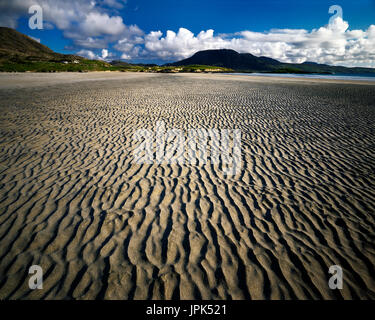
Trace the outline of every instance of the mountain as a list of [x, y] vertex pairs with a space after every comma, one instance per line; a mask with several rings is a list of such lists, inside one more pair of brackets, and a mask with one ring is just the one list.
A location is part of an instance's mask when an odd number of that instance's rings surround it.
[[371, 74], [375, 75], [375, 69], [371, 68], [350, 68], [338, 66], [332, 66], [311, 62], [307, 62], [299, 64], [283, 63], [271, 58], [263, 57], [257, 57], [249, 53], [239, 53], [230, 49], [218, 49], [216, 50], [206, 50], [197, 52], [191, 57], [177, 62], [166, 64], [166, 66], [206, 65], [223, 67], [232, 69], [236, 71], [245, 72], [264, 72], [287, 73], [313, 73], [336, 74]]
[[191, 57], [168, 65], [173, 66], [200, 65], [206, 65], [222, 67], [229, 68], [234, 70], [255, 71], [268, 71], [271, 66], [276, 66], [281, 63], [276, 60], [264, 57], [259, 58], [249, 53], [243, 53], [241, 54], [233, 50], [227, 49], [222, 49], [220, 50], [210, 50], [200, 51], [196, 53]]
[[0, 27], [0, 71], [11, 72], [17, 71], [18, 72], [30, 71], [43, 72], [70, 71], [102, 71], [110, 69], [111, 65], [103, 61], [91, 60], [75, 55], [57, 53], [35, 40], [13, 29], [4, 27]]
[[26, 59], [32, 61], [61, 61], [63, 60], [65, 61], [80, 60], [84, 58], [78, 56], [72, 55], [67, 55], [56, 53], [50, 49], [46, 46], [27, 36], [13, 29], [4, 27], [0, 27], [0, 60], [19, 59]]

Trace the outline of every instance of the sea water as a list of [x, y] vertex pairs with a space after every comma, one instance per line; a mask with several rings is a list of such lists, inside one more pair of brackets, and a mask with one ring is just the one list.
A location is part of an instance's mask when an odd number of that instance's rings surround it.
[[373, 76], [368, 74], [364, 75], [358, 74], [354, 75], [344, 74], [337, 75], [317, 74], [291, 74], [269, 73], [228, 73], [226, 74], [236, 75], [253, 76], [276, 77], [299, 78], [321, 79], [342, 80], [346, 80], [369, 81], [375, 81], [375, 73]]

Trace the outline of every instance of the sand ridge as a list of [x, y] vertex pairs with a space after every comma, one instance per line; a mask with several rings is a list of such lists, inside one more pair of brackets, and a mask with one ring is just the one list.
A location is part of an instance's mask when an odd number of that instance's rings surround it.
[[[264, 79], [222, 75], [109, 74], [96, 73], [76, 79], [74, 75], [43, 75], [44, 80], [37, 85], [31, 84], [39, 77], [33, 74], [10, 76], [19, 78], [6, 85], [8, 75], [0, 75], [0, 105], [0, 299], [7, 299], [261, 299], [301, 299], [374, 298], [375, 226], [375, 132], [374, 85], [311, 81]], [[168, 128], [239, 128], [242, 132], [242, 169], [239, 175], [226, 177], [211, 162], [201, 166], [170, 164], [133, 164], [132, 151], [137, 147], [131, 135], [139, 128], [154, 129], [156, 122], [163, 120]], [[44, 289], [32, 291], [27, 287], [28, 267], [34, 264], [42, 265], [44, 272]], [[328, 268], [336, 263], [344, 268], [344, 287], [342, 291], [328, 289]]]

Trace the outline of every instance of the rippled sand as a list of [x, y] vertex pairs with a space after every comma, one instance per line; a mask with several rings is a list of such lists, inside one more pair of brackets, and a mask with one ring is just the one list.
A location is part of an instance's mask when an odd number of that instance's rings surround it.
[[[257, 78], [223, 75], [186, 75], [94, 73], [90, 74], [0, 74], [0, 299], [197, 299], [299, 299], [375, 298], [375, 85], [333, 81]], [[133, 133], [140, 128], [154, 129], [156, 122], [161, 120], [170, 128], [236, 128], [242, 130], [242, 169], [239, 175], [226, 177], [210, 162], [204, 165], [139, 165], [132, 162], [134, 148]], [[28, 289], [28, 268], [34, 264], [42, 266], [44, 273], [43, 290]], [[344, 290], [329, 290], [330, 265], [340, 265], [344, 272]]]

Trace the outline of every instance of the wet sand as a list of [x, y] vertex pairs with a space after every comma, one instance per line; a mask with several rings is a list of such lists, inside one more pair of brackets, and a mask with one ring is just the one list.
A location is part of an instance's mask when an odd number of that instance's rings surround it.
[[[0, 74], [0, 299], [341, 299], [375, 299], [375, 84], [352, 81], [272, 78], [203, 74], [140, 74], [131, 73], [31, 74]], [[132, 161], [136, 144], [132, 136], [138, 128], [154, 129], [157, 121], [164, 121], [167, 128], [177, 128], [186, 131], [190, 128], [240, 129], [242, 133], [242, 169], [238, 175], [226, 176], [211, 162], [202, 165], [182, 164], [137, 164]], [[44, 273], [43, 290], [30, 290], [28, 269], [32, 265], [41, 265]], [[341, 266], [344, 273], [343, 290], [330, 290], [328, 268], [333, 265]]]

